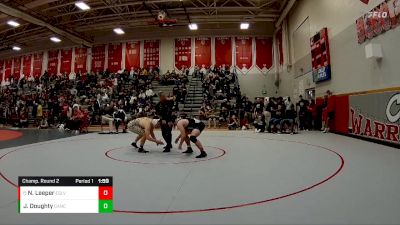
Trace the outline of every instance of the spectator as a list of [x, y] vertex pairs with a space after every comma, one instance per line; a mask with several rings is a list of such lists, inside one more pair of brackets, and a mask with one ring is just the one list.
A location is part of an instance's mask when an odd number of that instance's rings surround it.
[[20, 112], [19, 115], [19, 120], [20, 120], [19, 122], [20, 128], [25, 128], [23, 127], [27, 128], [28, 126], [28, 115], [27, 110], [23, 107]]
[[287, 125], [289, 126], [290, 134], [294, 134], [294, 126], [297, 115], [295, 108], [293, 104], [291, 104], [289, 110], [286, 110], [286, 111], [283, 118], [284, 118], [280, 123], [280, 133], [284, 132], [284, 128], [286, 124]]
[[256, 133], [260, 133], [261, 131], [261, 133], [265, 132], [265, 129], [266, 125], [264, 115], [261, 113], [257, 113], [255, 117], [254, 123], [255, 131]]
[[228, 124], [228, 129], [231, 130], [235, 130], [240, 126], [239, 122], [236, 117], [236, 115], [232, 115], [229, 119]]
[[299, 117], [299, 129], [301, 130], [305, 130], [307, 127], [307, 117], [308, 109], [307, 111], [308, 101], [302, 98], [304, 97], [301, 95], [300, 94], [299, 99], [300, 99], [297, 104], [297, 108]]
[[317, 119], [318, 115], [317, 106], [315, 103], [315, 100], [312, 99], [308, 107], [307, 108], [309, 117], [308, 120], [310, 122], [308, 122], [310, 129], [315, 130], [317, 129], [316, 124]]
[[272, 114], [270, 123], [269, 128], [270, 126], [269, 131], [270, 129], [272, 133], [276, 133], [277, 129], [277, 125], [279, 125], [284, 116], [284, 107], [280, 104], [278, 104], [276, 111]]
[[73, 106], [73, 112], [71, 118], [68, 120], [67, 121], [65, 127], [68, 130], [78, 131], [75, 133], [79, 133], [79, 130], [81, 125], [83, 121], [82, 120], [84, 116], [84, 115], [79, 106], [75, 106], [74, 108]]
[[206, 115], [208, 119], [208, 128], [211, 128], [211, 121], [213, 121], [213, 125], [215, 125], [212, 127], [216, 128], [217, 118], [216, 120], [216, 115], [214, 113], [214, 109], [210, 106], [212, 105], [207, 105], [206, 108]]
[[39, 129], [47, 129], [49, 126], [48, 122], [46, 117], [43, 117], [41, 121], [40, 120]]
[[335, 111], [335, 99], [330, 90], [328, 90], [325, 96], [326, 106], [323, 110], [323, 133], [327, 133], [330, 131], [330, 127], [331, 123], [334, 119], [335, 114], [334, 109]]
[[126, 129], [127, 117], [125, 111], [122, 109], [121, 108], [119, 109], [116, 108], [116, 109], [113, 114], [115, 128], [117, 134], [119, 131], [119, 126], [122, 125], [124, 126], [123, 131], [123, 133], [126, 133]]

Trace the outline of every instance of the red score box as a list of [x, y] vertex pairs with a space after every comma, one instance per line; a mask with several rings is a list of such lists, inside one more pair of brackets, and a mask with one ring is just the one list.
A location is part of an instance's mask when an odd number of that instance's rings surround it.
[[99, 200], [112, 200], [113, 198], [113, 190], [112, 186], [99, 186]]

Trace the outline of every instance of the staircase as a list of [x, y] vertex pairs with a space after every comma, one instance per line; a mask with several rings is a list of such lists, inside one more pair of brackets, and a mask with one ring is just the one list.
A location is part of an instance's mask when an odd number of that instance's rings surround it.
[[189, 82], [188, 93], [182, 110], [181, 111], [186, 114], [190, 117], [198, 116], [198, 113], [201, 107], [203, 101], [202, 88], [202, 83], [200, 78], [193, 78], [191, 75], [189, 78]]

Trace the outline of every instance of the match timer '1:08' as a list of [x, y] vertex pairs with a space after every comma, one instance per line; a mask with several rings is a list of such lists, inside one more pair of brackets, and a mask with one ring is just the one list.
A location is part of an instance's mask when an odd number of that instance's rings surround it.
[[102, 177], [49, 177], [18, 177], [18, 212], [21, 213], [112, 213], [113, 209], [113, 180], [112, 176]]

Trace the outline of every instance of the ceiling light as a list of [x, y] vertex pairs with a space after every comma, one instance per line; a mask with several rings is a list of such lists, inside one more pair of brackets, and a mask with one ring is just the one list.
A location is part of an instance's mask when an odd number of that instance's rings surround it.
[[82, 10], [89, 10], [90, 8], [91, 7], [84, 2], [82, 1], [78, 1], [80, 2], [76, 2], [75, 5]]
[[197, 24], [195, 23], [191, 23], [193, 24], [189, 24], [189, 29], [192, 30], [197, 30], [198, 28]]
[[126, 33], [120, 28], [115, 28], [114, 31], [116, 34], [121, 35]]
[[249, 23], [241, 23], [240, 25], [240, 29], [245, 30], [243, 29], [248, 29], [249, 27]]
[[21, 49], [21, 48], [17, 46], [13, 46], [12, 49], [15, 51], [20, 51]]
[[62, 42], [60, 41], [62, 40], [56, 37], [51, 37], [50, 40], [56, 43]]
[[6, 23], [9, 25], [13, 27], [17, 27], [21, 25], [17, 22], [13, 20], [10, 20]]

